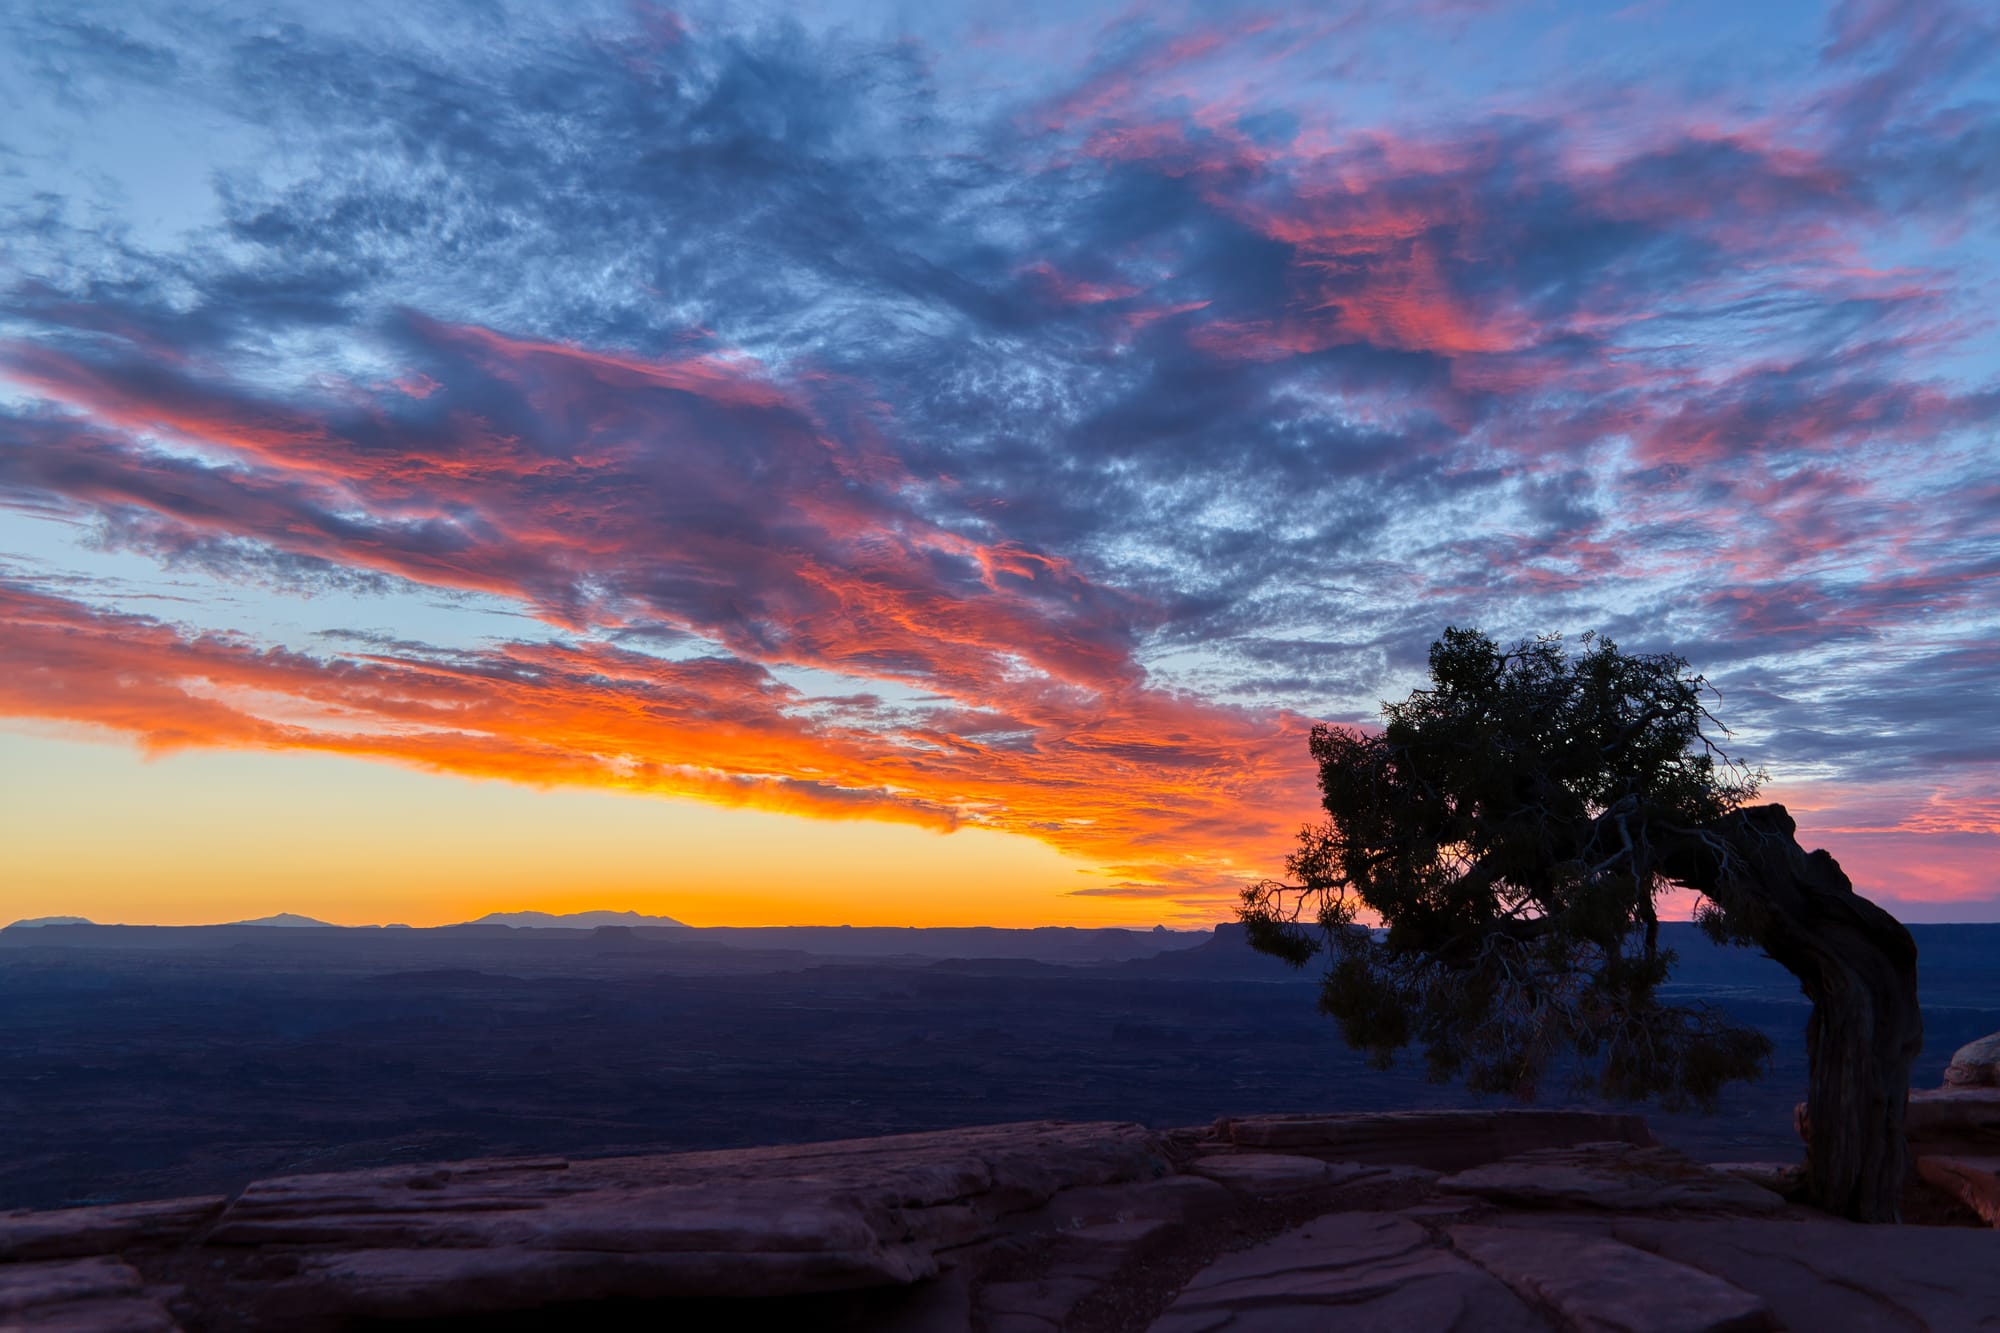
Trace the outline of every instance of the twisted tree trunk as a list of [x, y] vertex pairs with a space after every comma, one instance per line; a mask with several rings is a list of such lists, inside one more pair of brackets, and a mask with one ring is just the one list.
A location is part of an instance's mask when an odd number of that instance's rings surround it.
[[1868, 1222], [1900, 1221], [1900, 1200], [1910, 1169], [1905, 1126], [1910, 1068], [1922, 1046], [1922, 1021], [1918, 1004], [1915, 943], [1907, 929], [1888, 912], [1856, 894], [1835, 859], [1822, 849], [1808, 853], [1796, 842], [1796, 824], [1781, 805], [1745, 808], [1704, 831], [1703, 846], [1680, 862], [1673, 877], [1704, 893], [1722, 908], [1733, 932], [1757, 945], [1796, 976], [1813, 1007], [1807, 1028], [1809, 1087], [1806, 1105], [1807, 1191], [1812, 1204], [1842, 1216]]

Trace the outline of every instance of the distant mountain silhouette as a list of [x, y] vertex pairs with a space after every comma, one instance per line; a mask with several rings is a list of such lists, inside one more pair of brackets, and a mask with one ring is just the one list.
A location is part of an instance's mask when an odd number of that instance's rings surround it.
[[7, 928], [31, 928], [51, 926], [78, 925], [91, 925], [96, 924], [86, 918], [74, 916], [49, 916], [15, 921]]
[[686, 927], [684, 923], [669, 917], [646, 915], [631, 911], [599, 910], [565, 914], [552, 914], [538, 911], [492, 912], [466, 925], [496, 925], [523, 928], [547, 928], [591, 930], [606, 926]]
[[827, 957], [886, 959], [904, 957], [950, 960], [1017, 958], [1072, 964], [1109, 963], [1190, 948], [1207, 941], [1209, 932], [1154, 929], [1048, 927], [1026, 928], [975, 927], [781, 926], [689, 928], [695, 939], [738, 947], [800, 949]]
[[1209, 979], [1228, 979], [1266, 981], [1314, 980], [1317, 973], [1293, 969], [1275, 957], [1258, 953], [1250, 945], [1245, 927], [1237, 922], [1217, 923], [1210, 938], [1195, 947], [1174, 950], [1120, 964], [1123, 975], [1154, 978]]
[[315, 928], [338, 928], [331, 923], [293, 913], [279, 913], [268, 917], [229, 923], [230, 925], [290, 928], [310, 927]]

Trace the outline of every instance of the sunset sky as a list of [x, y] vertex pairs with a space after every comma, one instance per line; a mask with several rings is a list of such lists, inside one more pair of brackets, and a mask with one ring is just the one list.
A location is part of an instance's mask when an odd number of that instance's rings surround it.
[[1867, 892], [1912, 920], [2000, 920], [2000, 19], [1991, 5], [1718, 3], [940, 4], [79, 4], [0, 14], [0, 920], [54, 914], [175, 924], [295, 911], [342, 923], [459, 921], [495, 909], [639, 908], [699, 923], [1201, 924], [1225, 917], [1241, 883], [1273, 871], [1316, 801], [1304, 738], [1313, 720], [1361, 721], [1420, 682], [1426, 648], [1444, 627], [1608, 633], [1629, 650], [1679, 650], [1712, 678], [1738, 748]]

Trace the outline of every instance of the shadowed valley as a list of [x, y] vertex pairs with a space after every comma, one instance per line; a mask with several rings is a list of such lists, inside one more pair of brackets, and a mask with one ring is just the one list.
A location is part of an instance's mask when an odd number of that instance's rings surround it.
[[[1159, 931], [456, 927], [420, 930], [245, 926], [170, 928], [55, 925], [0, 931], [0, 1005], [10, 1024], [0, 1056], [0, 1109], [14, 1149], [0, 1166], [0, 1209], [231, 1191], [275, 1174], [513, 1154], [602, 1155], [791, 1143], [1043, 1118], [1191, 1125], [1244, 1113], [1510, 1104], [1426, 1082], [1414, 1061], [1376, 1072], [1315, 1009], [1316, 980], [1249, 949], [1235, 926], [1209, 936]], [[1749, 951], [1716, 949], [1687, 927], [1669, 927], [1679, 992], [1716, 1001], [1773, 1037], [1777, 1056], [1762, 1082], [1730, 1089], [1713, 1117], [1643, 1108], [1660, 1139], [1703, 1159], [1791, 1158], [1798, 1153], [1790, 1113], [1804, 1086], [1804, 1003], [1786, 972]], [[2000, 981], [1992, 970], [2000, 926], [1918, 926], [1927, 1040], [1915, 1081], [1933, 1086], [1956, 1045], [2000, 1028]], [[1572, 1104], [1552, 1087], [1540, 1105]]]

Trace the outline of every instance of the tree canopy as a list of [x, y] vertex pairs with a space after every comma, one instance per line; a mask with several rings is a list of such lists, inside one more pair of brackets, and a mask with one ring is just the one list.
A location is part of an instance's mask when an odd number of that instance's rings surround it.
[[[1668, 883], [1668, 863], [1689, 838], [1755, 798], [1761, 779], [1721, 750], [1704, 680], [1678, 655], [1624, 653], [1611, 640], [1585, 635], [1574, 655], [1553, 635], [1502, 648], [1479, 631], [1448, 629], [1430, 651], [1431, 686], [1386, 707], [1379, 734], [1321, 724], [1310, 737], [1328, 818], [1303, 829], [1284, 882], [1267, 881], [1247, 891], [1242, 915], [1257, 946], [1301, 964], [1324, 949], [1329, 958], [1320, 1006], [1339, 1022], [1345, 1039], [1386, 1065], [1401, 1047], [1419, 1045], [1433, 1077], [1464, 1076], [1474, 1088], [1533, 1094], [1552, 1064], [1567, 1063], [1609, 1096], [1709, 1103], [1729, 1080], [1755, 1077], [1767, 1061], [1769, 1041], [1707, 1006], [1663, 1003], [1658, 990], [1675, 958], [1659, 941], [1657, 898]], [[1711, 902], [1704, 919], [1719, 934], [1730, 933], [1728, 918]]]
[[1429, 652], [1431, 685], [1384, 709], [1379, 733], [1321, 724], [1310, 735], [1327, 819], [1304, 827], [1283, 880], [1246, 889], [1241, 914], [1254, 946], [1300, 965], [1326, 955], [1320, 1003], [1348, 1040], [1386, 1066], [1402, 1048], [1419, 1045], [1433, 1077], [1531, 1096], [1556, 1066], [1611, 1098], [1711, 1105], [1724, 1085], [1763, 1072], [1771, 1043], [1711, 1005], [1668, 1003], [1659, 991], [1676, 959], [1659, 941], [1660, 896], [1674, 886], [1699, 894], [1696, 919], [1716, 941], [1756, 945], [1794, 974], [1813, 1005], [1807, 1028], [1807, 1198], [1832, 1211], [1871, 1222], [1897, 1218], [1909, 1162], [1904, 1129], [1910, 1068], [1923, 1042], [1914, 942], [1900, 922], [1859, 894], [1828, 852], [1805, 852], [1782, 805], [1752, 805], [1763, 779], [1722, 750], [1708, 683], [1679, 655], [1623, 653], [1611, 640], [1585, 634], [1574, 654], [1554, 635], [1502, 647], [1481, 632], [1450, 628]]

